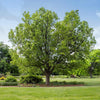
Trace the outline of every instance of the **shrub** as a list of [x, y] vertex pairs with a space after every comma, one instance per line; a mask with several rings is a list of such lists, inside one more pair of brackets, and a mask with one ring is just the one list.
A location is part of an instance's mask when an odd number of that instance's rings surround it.
[[17, 82], [16, 78], [12, 76], [10, 76], [6, 78], [5, 81], [6, 82]]
[[62, 85], [84, 85], [84, 82], [79, 82], [75, 81], [69, 82], [64, 81], [60, 82], [56, 81], [54, 81], [49, 84], [54, 85], [59, 85], [57, 86]]
[[0, 76], [0, 80], [5, 80], [6, 79], [3, 75], [1, 78]]
[[20, 80], [21, 83], [33, 84], [42, 82], [43, 81], [41, 77], [33, 75], [25, 75], [27, 76], [22, 76]]
[[17, 86], [18, 84], [18, 82], [0, 82], [0, 86]]

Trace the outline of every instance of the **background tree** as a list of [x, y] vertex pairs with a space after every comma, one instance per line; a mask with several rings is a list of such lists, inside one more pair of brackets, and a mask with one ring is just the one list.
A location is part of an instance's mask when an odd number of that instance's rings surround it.
[[20, 75], [18, 66], [16, 65], [14, 65], [10, 64], [10, 68], [9, 71], [11, 75], [15, 76], [19, 76]]
[[49, 10], [43, 9], [45, 8], [40, 8], [39, 10], [34, 13], [33, 13], [32, 17], [29, 13], [30, 12], [24, 12], [22, 20], [23, 20], [23, 23], [20, 23], [15, 29], [15, 30], [10, 29], [12, 30], [9, 33], [9, 39], [18, 50], [20, 55], [26, 58], [27, 61], [30, 66], [36, 66], [36, 67], [41, 69], [41, 70], [46, 76], [46, 84], [49, 85], [50, 77], [51, 73], [52, 75], [53, 70], [59, 66], [63, 66], [70, 62], [73, 59], [80, 59], [80, 58], [84, 59], [86, 54], [88, 54], [90, 50], [91, 46], [93, 46], [94, 43], [95, 45], [95, 39], [93, 36], [93, 29], [91, 28], [89, 28], [88, 23], [85, 21], [80, 22], [80, 18], [77, 10], [75, 11], [67, 12], [63, 21], [59, 21], [58, 23], [58, 18], [56, 13]]
[[93, 74], [99, 74], [100, 72], [100, 50], [98, 49], [91, 51], [88, 58], [89, 62], [88, 72], [89, 72], [91, 79], [93, 76]]
[[88, 60], [86, 59], [82, 60], [81, 59], [77, 60], [71, 60], [69, 64], [68, 62], [67, 64], [63, 66], [59, 66], [55, 69], [54, 70], [52, 74], [55, 75], [66, 75], [70, 77], [70, 76], [74, 76], [78, 77], [82, 76], [86, 75], [84, 76], [88, 75], [88, 71], [87, 71], [89, 64]]
[[5, 44], [2, 42], [0, 42], [0, 73], [5, 74], [7, 73], [5, 72], [8, 72], [10, 68], [10, 65], [11, 57], [9, 53], [9, 47]]
[[[87, 71], [89, 64], [88, 60], [86, 59], [82, 60], [75, 60], [71, 62], [69, 68], [72, 70], [69, 70], [69, 74], [71, 75], [75, 75], [77, 77], [84, 76], [88, 75], [88, 71]], [[70, 68], [70, 66], [71, 66], [71, 67]]]
[[3, 74], [7, 74], [5, 73], [9, 72], [13, 75], [16, 75], [14, 74], [18, 75], [19, 73], [18, 67], [15, 65], [11, 65], [10, 62], [12, 61], [11, 56], [9, 50], [10, 50], [8, 45], [7, 45], [2, 42], [0, 42], [0, 73]]

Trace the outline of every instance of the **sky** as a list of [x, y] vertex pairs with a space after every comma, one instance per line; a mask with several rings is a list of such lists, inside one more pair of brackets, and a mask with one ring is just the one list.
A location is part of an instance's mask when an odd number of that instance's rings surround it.
[[84, 20], [88, 22], [89, 26], [93, 28], [94, 30], [93, 35], [94, 35], [97, 42], [95, 46], [95, 49], [100, 49], [100, 0], [0, 0], [0, 41], [2, 41], [6, 44], [10, 46], [11, 46], [11, 42], [10, 44], [8, 37], [8, 34], [10, 30], [10, 29], [14, 29], [21, 21], [22, 15], [24, 11], [28, 11], [32, 14], [33, 13], [41, 7], [43, 7], [50, 10], [55, 11], [60, 19], [60, 20], [64, 20], [63, 19], [65, 15], [65, 12], [70, 12], [72, 10], [79, 10], [79, 15], [82, 21]]

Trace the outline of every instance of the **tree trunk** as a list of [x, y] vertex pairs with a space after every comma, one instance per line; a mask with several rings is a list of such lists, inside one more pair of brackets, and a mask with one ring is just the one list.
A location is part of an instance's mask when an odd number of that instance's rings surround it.
[[89, 70], [90, 78], [93, 78], [93, 68], [94, 70], [93, 66], [92, 64]]
[[49, 85], [50, 81], [50, 74], [46, 74], [46, 85]]
[[90, 73], [90, 78], [93, 78], [92, 73]]
[[92, 71], [90, 71], [90, 78], [93, 78]]

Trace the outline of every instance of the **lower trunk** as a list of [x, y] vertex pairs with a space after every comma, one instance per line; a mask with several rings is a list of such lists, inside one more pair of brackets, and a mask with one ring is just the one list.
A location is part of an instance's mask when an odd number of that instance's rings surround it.
[[46, 85], [49, 85], [50, 81], [50, 75], [48, 74], [46, 74]]
[[93, 78], [92, 72], [90, 72], [90, 78]]
[[90, 78], [93, 78], [93, 74], [92, 76], [93, 72], [93, 67], [91, 66], [89, 70]]

